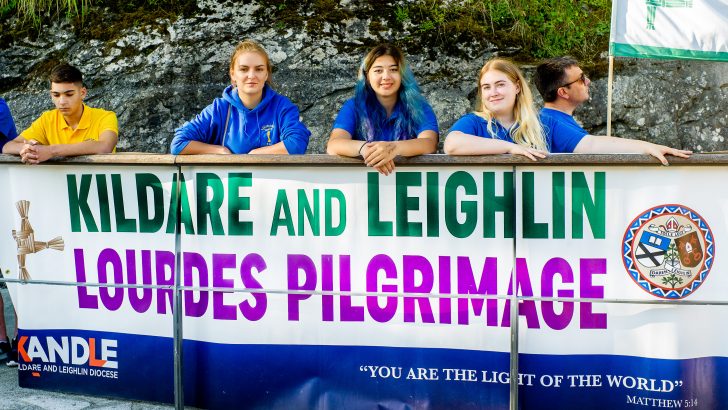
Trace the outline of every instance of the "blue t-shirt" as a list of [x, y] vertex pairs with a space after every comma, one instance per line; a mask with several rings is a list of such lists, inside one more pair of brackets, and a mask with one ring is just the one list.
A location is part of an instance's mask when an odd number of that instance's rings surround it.
[[[357, 130], [359, 126], [354, 100], [353, 98], [348, 100], [344, 103], [337, 116], [332, 128], [337, 128], [345, 130], [350, 134], [354, 140], [365, 140], [362, 136], [357, 135]], [[397, 118], [402, 114], [400, 104], [397, 104], [390, 117], [385, 120], [384, 124], [381, 124], [381, 134], [374, 137], [374, 141], [395, 141], [396, 139], [394, 126]], [[429, 130], [439, 133], [439, 130], [435, 114], [429, 104], [425, 103], [423, 107], [423, 120], [417, 127], [416, 135], [407, 136], [407, 139], [415, 139], [421, 132]]]
[[4, 99], [0, 98], [0, 153], [2, 148], [6, 142], [13, 140], [17, 137], [17, 131], [11, 114], [9, 108]]
[[[473, 113], [468, 113], [455, 122], [449, 131], [459, 131], [463, 133], [486, 138], [490, 138], [503, 140], [514, 143], [508, 128], [506, 128], [495, 119], [493, 121], [493, 128], [496, 134], [492, 134], [488, 127], [488, 121], [481, 117]], [[515, 124], [510, 128], [514, 131], [518, 128]]]
[[[549, 152], [556, 153], [572, 153], [577, 145], [588, 132], [579, 127], [573, 118], [567, 114], [556, 110], [545, 108], [540, 112], [540, 118], [545, 135], [546, 144]], [[473, 113], [469, 113], [460, 118], [451, 128], [450, 131], [458, 131], [468, 134], [486, 138], [493, 138], [503, 140], [514, 143], [509, 130], [500, 124], [497, 120], [493, 120], [494, 136], [488, 128], [488, 121], [481, 117]], [[514, 125], [510, 131], [514, 131], [518, 128]]]
[[557, 110], [549, 108], [543, 108], [540, 112], [539, 117], [546, 136], [546, 140], [550, 142], [551, 152], [560, 153], [572, 153], [581, 140], [589, 133], [584, 129], [574, 120], [573, 116]]

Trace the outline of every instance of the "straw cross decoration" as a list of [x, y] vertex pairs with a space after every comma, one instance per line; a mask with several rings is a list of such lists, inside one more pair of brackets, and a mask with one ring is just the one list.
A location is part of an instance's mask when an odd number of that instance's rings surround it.
[[12, 235], [17, 244], [17, 255], [20, 273], [19, 278], [26, 281], [30, 279], [30, 275], [25, 266], [26, 255], [32, 254], [48, 248], [60, 251], [64, 251], [64, 240], [60, 237], [54, 238], [47, 242], [35, 241], [34, 231], [29, 221], [28, 216], [30, 202], [26, 200], [21, 200], [16, 203], [16, 207], [21, 218], [21, 226], [20, 231], [12, 230]]

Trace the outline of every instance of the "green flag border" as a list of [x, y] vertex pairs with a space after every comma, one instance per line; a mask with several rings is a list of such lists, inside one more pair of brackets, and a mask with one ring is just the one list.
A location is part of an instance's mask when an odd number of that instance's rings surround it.
[[707, 51], [671, 48], [639, 45], [610, 42], [609, 51], [611, 56], [620, 57], [651, 58], [658, 59], [690, 59], [728, 62], [728, 52]]

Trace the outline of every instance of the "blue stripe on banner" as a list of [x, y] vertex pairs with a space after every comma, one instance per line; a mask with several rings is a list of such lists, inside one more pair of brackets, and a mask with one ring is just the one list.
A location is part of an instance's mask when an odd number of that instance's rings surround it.
[[[185, 340], [184, 345], [185, 404], [205, 408], [302, 409], [456, 409], [508, 409], [508, 353], [444, 349], [344, 346], [247, 345], [222, 344]], [[728, 385], [728, 357], [671, 360], [609, 355], [546, 355], [520, 354], [519, 361], [521, 368], [519, 396], [521, 409], [599, 409], [672, 408], [728, 409], [728, 393], [722, 387]], [[150, 401], [173, 402], [172, 340], [168, 338], [75, 330], [49, 330], [45, 331], [23, 331], [20, 336], [28, 336], [23, 346], [32, 360], [29, 364], [21, 359], [20, 386], [26, 387]], [[40, 355], [50, 356], [49, 336], [61, 345], [65, 336], [76, 349], [77, 362], [83, 361], [83, 346], [94, 339], [95, 352], [85, 355], [99, 361], [103, 354], [101, 340], [106, 340], [107, 356], [118, 363], [118, 369], [83, 363], [73, 364], [73, 354], [64, 362], [57, 357], [52, 363], [41, 363]], [[109, 347], [108, 340], [116, 340], [116, 347]], [[44, 364], [55, 367], [43, 369]]]
[[[29, 364], [21, 356], [19, 362], [19, 386], [24, 387], [91, 395], [173, 403], [174, 399], [173, 384], [173, 343], [171, 338], [145, 336], [130, 334], [77, 330], [35, 330], [31, 331], [19, 329], [19, 340], [23, 349], [32, 360]], [[115, 355], [112, 361], [118, 362], [118, 368], [93, 366], [89, 362], [90, 356], [97, 360], [101, 360], [102, 342], [115, 340], [116, 348], [108, 347], [107, 350]], [[48, 337], [59, 344], [67, 343], [67, 358], [63, 358], [64, 350], [49, 344]], [[94, 339], [95, 352], [91, 353], [88, 348], [90, 339]], [[52, 351], [56, 351], [55, 360], [52, 360]], [[47, 360], [38, 357], [45, 356]]]
[[[521, 409], [603, 409], [666, 408], [728, 409], [728, 394], [724, 388], [728, 382], [728, 357], [712, 357], [677, 360], [671, 360], [624, 356], [600, 355], [576, 355], [564, 356], [542, 355], [520, 355], [521, 373], [533, 373], [545, 378], [544, 383], [538, 382], [520, 393]], [[560, 388], [546, 387], [557, 375], [564, 376]], [[599, 382], [593, 377], [583, 377], [599, 375]]]
[[[485, 384], [480, 381], [480, 369], [491, 369], [508, 372], [508, 353], [412, 348], [345, 346], [235, 345], [187, 342], [185, 346], [185, 400], [187, 404], [201, 407], [226, 408], [244, 403], [245, 408], [276, 409], [406, 409], [410, 408], [459, 409], [508, 409], [508, 384]], [[410, 377], [409, 369], [437, 369], [437, 380], [416, 380]], [[459, 373], [451, 372], [448, 381], [445, 369], [460, 369]], [[472, 370], [472, 374], [461, 371], [465, 369]], [[471, 376], [476, 381], [467, 381]], [[423, 374], [433, 374], [426, 370]]]

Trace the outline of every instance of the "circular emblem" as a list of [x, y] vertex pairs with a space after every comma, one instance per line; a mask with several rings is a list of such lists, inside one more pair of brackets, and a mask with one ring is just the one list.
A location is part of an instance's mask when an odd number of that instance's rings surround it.
[[671, 299], [682, 299], [694, 292], [706, 279], [713, 265], [715, 250], [713, 234], [705, 220], [695, 211], [685, 206], [671, 204], [654, 207], [646, 211], [632, 221], [625, 232], [622, 249], [624, 265], [630, 276], [642, 289], [657, 297]]

